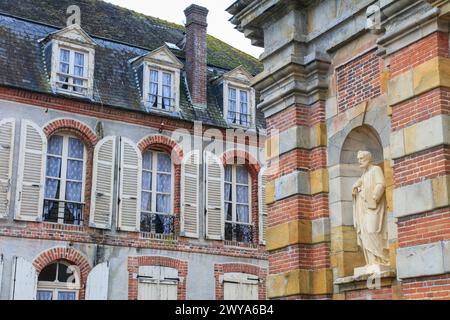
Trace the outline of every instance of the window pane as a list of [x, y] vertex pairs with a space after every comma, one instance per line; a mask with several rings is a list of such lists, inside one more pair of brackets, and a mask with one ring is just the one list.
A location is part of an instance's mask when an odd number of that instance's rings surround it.
[[228, 183], [225, 183], [224, 188], [224, 200], [227, 201], [232, 201], [232, 184]]
[[145, 171], [143, 171], [142, 176], [142, 189], [145, 190], [151, 190], [152, 188], [152, 176], [151, 172]]
[[232, 218], [232, 203], [226, 202], [225, 205], [225, 220], [230, 221], [234, 220]]
[[45, 198], [50, 199], [59, 199], [60, 181], [55, 179], [51, 179], [47, 178], [46, 180], [45, 191]]
[[65, 49], [60, 49], [60, 61], [62, 62], [69, 63], [70, 55], [70, 51]]
[[143, 156], [143, 169], [148, 170], [152, 170], [152, 159], [153, 153], [151, 152], [145, 152]]
[[146, 211], [151, 211], [151, 193], [147, 192], [142, 192], [141, 209], [141, 210]]
[[74, 276], [74, 270], [66, 265], [62, 263], [59, 263], [58, 266], [58, 281], [60, 282], [64, 282], [75, 283], [76, 280]]
[[248, 223], [249, 221], [249, 207], [246, 205], [237, 205], [236, 208], [236, 218], [237, 222], [241, 222]]
[[157, 169], [159, 172], [163, 172], [170, 173], [171, 171], [171, 159], [169, 155], [165, 153], [158, 153], [157, 156]]
[[83, 161], [75, 160], [68, 160], [67, 167], [67, 179], [76, 180], [82, 181], [83, 169]]
[[[83, 77], [84, 75], [84, 69], [83, 67], [75, 66], [74, 69], [74, 75], [79, 77]], [[78, 81], [77, 85], [81, 85], [83, 84], [82, 80], [78, 79], [75, 80]]]
[[68, 201], [72, 201], [81, 202], [81, 197], [82, 183], [80, 182], [67, 182], [66, 187], [66, 200]]
[[59, 292], [58, 293], [58, 300], [75, 300], [76, 295], [75, 292], [67, 292], [61, 291]]
[[38, 290], [36, 300], [52, 300], [53, 295], [52, 292], [53, 291], [46, 291]]
[[156, 211], [159, 213], [165, 213], [169, 214], [171, 213], [170, 206], [170, 195], [165, 195], [157, 194], [156, 202], [157, 200], [156, 207]]
[[[60, 63], [60, 72], [65, 74], [69, 74], [69, 64], [64, 63]], [[68, 82], [68, 77], [60, 77], [60, 81], [64, 82]]]
[[232, 166], [226, 166], [225, 169], [225, 181], [230, 182], [232, 182]]
[[52, 135], [48, 141], [48, 145], [47, 150], [48, 154], [57, 155], [62, 155], [63, 137], [61, 136], [54, 135], [53, 137]]
[[59, 178], [61, 177], [61, 165], [62, 159], [60, 158], [49, 156], [47, 158], [46, 175], [50, 177], [54, 177]]
[[169, 174], [162, 174], [158, 173], [157, 178], [157, 191], [159, 192], [170, 193], [171, 191], [171, 175]]
[[236, 175], [237, 183], [241, 184], [245, 184], [248, 185], [248, 171], [246, 167], [244, 166], [237, 166], [236, 169]]
[[164, 215], [156, 215], [155, 218], [155, 232], [159, 234], [171, 234], [173, 231], [173, 218], [172, 216]]
[[57, 263], [53, 263], [43, 268], [39, 274], [38, 279], [38, 281], [48, 281], [52, 282], [56, 280], [57, 274]]
[[80, 66], [84, 66], [84, 59], [85, 55], [83, 53], [75, 52], [75, 65]]
[[83, 159], [84, 147], [83, 143], [81, 140], [74, 138], [69, 138], [69, 156], [70, 158]]
[[248, 203], [248, 191], [249, 191], [247, 186], [243, 186], [237, 185], [236, 188], [237, 188], [236, 190], [237, 202], [240, 203]]

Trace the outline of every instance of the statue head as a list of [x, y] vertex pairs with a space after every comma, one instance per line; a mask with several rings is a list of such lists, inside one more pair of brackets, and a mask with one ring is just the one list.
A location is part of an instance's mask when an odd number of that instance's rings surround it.
[[360, 168], [365, 169], [372, 163], [372, 154], [368, 151], [360, 151], [357, 153], [357, 157], [360, 167]]

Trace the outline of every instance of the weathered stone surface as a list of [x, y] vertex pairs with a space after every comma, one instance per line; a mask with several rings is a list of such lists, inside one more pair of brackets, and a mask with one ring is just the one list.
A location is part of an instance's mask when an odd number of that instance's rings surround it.
[[275, 180], [275, 200], [279, 200], [297, 194], [310, 195], [311, 193], [309, 174], [308, 172], [301, 171], [297, 171], [290, 174], [281, 177]]
[[413, 73], [411, 69], [405, 72], [394, 78], [389, 81], [388, 100], [388, 105], [394, 105], [400, 102], [410, 98], [414, 96], [413, 77]]
[[328, 192], [329, 189], [328, 184], [329, 179], [328, 178], [328, 170], [324, 168], [313, 171], [310, 172], [310, 176], [311, 194], [313, 195], [318, 193], [327, 192]]
[[426, 276], [442, 274], [450, 271], [450, 258], [449, 241], [441, 241], [433, 243], [402, 248], [397, 249], [397, 270], [398, 278], [402, 279], [414, 277]]
[[402, 217], [422, 212], [430, 211], [437, 208], [450, 205], [450, 176], [441, 176], [433, 179], [426, 180], [399, 188], [394, 189], [394, 193], [393, 200], [395, 205], [394, 210], [394, 218]]
[[287, 246], [295, 244], [304, 243], [308, 244], [312, 243], [312, 228], [311, 221], [305, 220], [297, 220], [289, 222], [283, 224], [268, 228], [266, 232], [267, 236], [266, 247], [268, 251], [279, 249]]
[[330, 222], [329, 218], [321, 218], [313, 220], [312, 221], [312, 243], [316, 243], [321, 242], [330, 241]]
[[330, 215], [330, 223], [331, 227], [334, 227], [343, 225], [352, 226], [353, 224], [353, 220], [352, 205], [351, 201], [338, 201], [340, 202], [331, 203], [329, 207]]

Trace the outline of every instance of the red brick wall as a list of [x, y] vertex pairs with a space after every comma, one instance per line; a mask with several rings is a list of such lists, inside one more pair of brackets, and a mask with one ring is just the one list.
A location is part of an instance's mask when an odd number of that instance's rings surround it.
[[345, 299], [348, 300], [391, 300], [393, 299], [391, 287], [385, 287], [387, 288], [375, 289], [371, 289], [373, 290], [368, 289], [351, 291], [345, 292]]
[[186, 300], [186, 285], [188, 273], [188, 262], [168, 257], [158, 256], [141, 256], [137, 257], [128, 257], [128, 270], [129, 274], [128, 281], [128, 300], [137, 300], [138, 296], [138, 280], [135, 275], [138, 275], [139, 267], [142, 266], [157, 266], [168, 267], [173, 268], [178, 270], [178, 277], [184, 279], [178, 282], [178, 300]]
[[336, 71], [337, 83], [337, 89], [338, 109], [340, 113], [364, 101], [377, 96], [381, 94], [381, 89], [380, 76], [382, 60], [376, 55], [376, 49], [360, 56], [344, 65], [338, 67]]
[[234, 272], [238, 272], [250, 274], [257, 276], [260, 280], [259, 285], [258, 296], [259, 300], [266, 300], [266, 284], [267, 270], [263, 268], [256, 266], [247, 264], [237, 263], [227, 263], [223, 264], [214, 264], [215, 286], [215, 292], [216, 300], [224, 300], [224, 286], [222, 282], [221, 284], [220, 278], [226, 273]]
[[405, 299], [413, 299], [420, 300], [431, 299], [435, 300], [440, 299], [450, 300], [450, 275], [449, 274], [445, 275], [427, 277], [415, 278], [402, 281], [402, 294]]
[[272, 251], [269, 256], [269, 272], [272, 274], [280, 273], [292, 270], [293, 268], [300, 269], [315, 269], [330, 268], [330, 261], [329, 257], [330, 253], [330, 243], [326, 242], [312, 245], [306, 244], [298, 244]]
[[406, 47], [392, 55], [390, 66], [390, 73], [391, 77], [394, 77], [437, 56], [448, 57], [449, 51], [448, 38], [448, 34], [443, 32], [435, 32], [414, 43], [411, 45]]

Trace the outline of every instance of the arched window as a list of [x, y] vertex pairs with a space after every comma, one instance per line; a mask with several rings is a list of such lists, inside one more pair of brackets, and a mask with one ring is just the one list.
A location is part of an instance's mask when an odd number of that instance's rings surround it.
[[48, 139], [46, 173], [45, 192], [43, 214], [44, 221], [60, 223], [80, 225], [82, 221], [83, 208], [84, 204], [84, 187], [85, 175], [86, 149], [82, 141], [75, 136], [67, 135], [53, 135]]
[[225, 240], [229, 241], [248, 242], [252, 241], [251, 201], [251, 177], [245, 165], [227, 165], [225, 168], [224, 195], [225, 221]]
[[174, 229], [173, 202], [173, 168], [170, 155], [166, 153], [153, 150], [149, 150], [143, 154], [142, 190], [141, 211], [141, 231], [159, 234], [173, 234]]
[[37, 292], [36, 300], [77, 300], [78, 298], [80, 286], [79, 273], [78, 268], [64, 261], [58, 261], [43, 268], [38, 277]]

